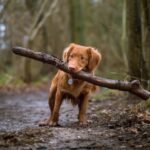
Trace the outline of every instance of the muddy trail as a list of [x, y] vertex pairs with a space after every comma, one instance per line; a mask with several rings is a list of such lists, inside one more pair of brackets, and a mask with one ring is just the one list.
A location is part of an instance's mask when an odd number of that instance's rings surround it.
[[125, 96], [121, 93], [116, 95], [117, 94], [110, 94], [106, 98], [102, 98], [99, 100], [91, 100], [89, 105], [88, 114], [87, 112], [88, 120], [88, 125], [84, 127], [79, 127], [77, 120], [77, 107], [73, 107], [68, 103], [64, 102], [61, 108], [60, 117], [60, 127], [39, 127], [38, 122], [44, 119], [48, 116], [49, 112], [47, 101], [47, 91], [41, 90], [25, 90], [9, 92], [1, 92], [0, 95], [0, 150], [58, 150], [82, 149], [83, 150], [89, 149], [104, 150], [121, 150], [119, 149], [128, 150], [133, 150], [137, 149], [146, 150], [150, 149], [150, 114], [148, 111], [135, 113], [131, 111], [137, 102], [138, 101], [124, 99]]

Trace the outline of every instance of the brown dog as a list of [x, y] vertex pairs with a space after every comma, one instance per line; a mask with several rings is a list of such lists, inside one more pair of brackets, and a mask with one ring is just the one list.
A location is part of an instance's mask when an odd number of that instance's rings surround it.
[[[55, 126], [58, 124], [59, 114], [59, 110], [62, 103], [63, 99], [67, 97], [67, 98], [71, 99], [72, 104], [76, 105], [78, 103], [79, 113], [78, 117], [80, 125], [82, 125], [86, 124], [86, 112], [88, 105], [88, 101], [92, 92], [96, 90], [96, 86], [81, 80], [73, 79], [70, 74], [68, 74], [60, 70], [59, 70], [53, 79], [51, 83], [49, 97], [49, 105], [51, 113], [51, 116], [45, 122], [41, 122], [40, 125], [46, 125]], [[68, 68], [74, 72], [78, 72], [82, 70], [85, 70], [91, 73], [94, 73], [94, 71], [98, 65], [101, 59], [101, 55], [95, 48], [83, 46], [76, 44], [71, 43], [64, 51], [63, 54], [63, 60], [68, 64]]]

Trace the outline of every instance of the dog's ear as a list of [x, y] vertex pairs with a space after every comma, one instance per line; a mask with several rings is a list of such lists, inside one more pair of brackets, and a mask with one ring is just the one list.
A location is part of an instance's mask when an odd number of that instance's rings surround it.
[[88, 49], [89, 56], [88, 69], [91, 73], [92, 72], [94, 71], [100, 62], [102, 58], [101, 54], [98, 52], [99, 51], [91, 47], [89, 48]]
[[65, 49], [63, 53], [63, 60], [64, 62], [68, 62], [68, 59], [71, 52], [74, 47], [74, 44], [72, 43], [66, 48]]

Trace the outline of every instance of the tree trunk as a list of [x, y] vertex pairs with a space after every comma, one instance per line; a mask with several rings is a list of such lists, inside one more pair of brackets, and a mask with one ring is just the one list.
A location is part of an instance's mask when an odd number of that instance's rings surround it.
[[127, 69], [128, 64], [126, 52], [127, 48], [127, 35], [126, 28], [127, 30], [126, 25], [126, 4], [125, 0], [123, 2], [122, 20], [122, 38], [121, 39], [122, 45], [121, 49], [122, 47], [122, 52], [125, 66]]
[[[26, 5], [31, 16], [33, 16], [33, 24], [30, 29], [28, 34], [26, 42], [24, 44], [25, 47], [28, 47], [34, 49], [36, 47], [41, 48], [42, 46], [45, 50], [47, 47], [47, 33], [43, 31], [45, 31], [45, 26], [43, 25], [39, 27], [38, 26], [40, 22], [44, 17], [43, 15], [45, 6], [46, 6], [48, 1], [45, 1], [40, 8], [39, 12], [36, 11], [36, 9], [38, 5], [39, 1], [38, 0], [36, 1], [25, 0], [26, 4]], [[33, 61], [27, 58], [26, 57], [23, 61], [23, 80], [28, 83], [30, 83], [34, 78], [38, 76], [38, 72], [40, 72], [41, 68], [41, 66], [35, 67]]]
[[83, 1], [77, 0], [70, 0], [70, 18], [71, 34], [71, 38], [72, 42], [74, 42], [80, 44], [84, 44], [85, 42], [85, 33], [84, 20]]
[[[23, 69], [24, 67], [23, 74], [23, 80], [28, 83], [30, 83], [32, 80], [31, 64], [31, 60], [27, 58], [23, 59]], [[25, 0], [26, 5], [29, 11], [30, 15], [34, 15], [35, 9], [35, 8], [37, 1], [35, 1]], [[32, 48], [33, 43], [32, 40], [31, 41], [28, 37], [27, 41], [24, 42], [24, 46]]]
[[[31, 66], [31, 60], [28, 58], [24, 58], [23, 61], [23, 81], [27, 83], [30, 83], [32, 81], [32, 77]], [[26, 44], [25, 42], [25, 45], [29, 47], [32, 47], [32, 43], [30, 40], [27, 45]]]
[[148, 79], [149, 83], [148, 88], [150, 91], [150, 1], [148, 0], [143, 0], [141, 1], [142, 9], [142, 20], [143, 18], [142, 22], [143, 21], [142, 23], [143, 35], [142, 34], [143, 38], [143, 46], [144, 54], [146, 62], [146, 64], [148, 69], [149, 75], [148, 75], [149, 77]]
[[126, 0], [126, 13], [127, 31], [127, 38], [128, 48], [127, 46], [128, 52], [127, 51], [128, 61], [128, 68], [129, 74], [131, 78], [131, 80], [136, 79], [140, 79], [145, 87], [147, 82], [145, 82], [148, 78], [148, 73], [146, 68], [144, 59], [143, 55], [142, 46], [142, 35], [141, 28], [140, 11], [140, 0]]

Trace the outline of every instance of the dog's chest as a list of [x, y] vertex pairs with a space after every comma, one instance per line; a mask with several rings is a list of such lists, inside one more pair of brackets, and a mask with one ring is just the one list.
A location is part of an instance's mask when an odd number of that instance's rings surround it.
[[68, 83], [66, 84], [65, 85], [62, 89], [62, 92], [71, 94], [72, 96], [77, 97], [80, 95], [83, 90], [83, 88], [85, 84], [85, 82], [75, 80], [71, 79], [68, 79], [66, 82]]

